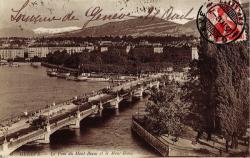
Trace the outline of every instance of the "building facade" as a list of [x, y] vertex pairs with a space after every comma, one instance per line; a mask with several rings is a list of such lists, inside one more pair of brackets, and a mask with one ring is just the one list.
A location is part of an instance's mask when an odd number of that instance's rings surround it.
[[0, 48], [0, 59], [4, 59], [5, 60], [10, 59], [14, 59], [18, 57], [20, 58], [24, 58], [25, 50], [24, 48]]
[[198, 60], [199, 58], [198, 51], [197, 47], [192, 47], [192, 60]]
[[34, 58], [36, 56], [41, 58], [46, 57], [49, 52], [49, 51], [48, 47], [28, 47], [27, 50], [28, 54], [28, 58]]
[[100, 46], [100, 52], [107, 52], [109, 50], [108, 46]]
[[53, 53], [57, 51], [61, 51], [60, 52], [65, 50], [67, 53], [71, 54], [76, 53], [80, 53], [84, 51], [84, 50], [89, 51], [90, 51], [94, 50], [94, 46], [74, 46], [72, 47], [50, 47], [48, 48], [50, 53]]
[[154, 47], [154, 53], [163, 53], [163, 47], [161, 46], [158, 46]]

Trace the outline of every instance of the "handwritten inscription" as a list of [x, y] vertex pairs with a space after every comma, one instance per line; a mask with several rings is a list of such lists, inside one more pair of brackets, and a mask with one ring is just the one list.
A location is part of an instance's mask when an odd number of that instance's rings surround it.
[[90, 18], [84, 25], [83, 27], [86, 27], [90, 22], [97, 21], [106, 21], [117, 20], [121, 20], [127, 17], [130, 17], [130, 13], [117, 13], [106, 15], [108, 14], [102, 14], [103, 9], [98, 6], [99, 7], [92, 8], [90, 8], [85, 12], [85, 16], [89, 18]]
[[74, 11], [72, 11], [61, 17], [57, 17], [52, 15], [53, 16], [47, 17], [49, 16], [35, 15], [28, 15], [23, 13], [23, 12], [30, 2], [30, 0], [26, 0], [24, 4], [20, 7], [22, 8], [16, 10], [12, 8], [11, 10], [14, 14], [15, 15], [11, 15], [11, 21], [16, 22], [23, 22], [36, 24], [37, 23], [47, 22], [60, 21], [64, 22], [69, 21], [73, 21], [80, 20], [74, 16]]
[[[189, 17], [191, 13], [193, 11], [193, 7], [186, 13], [180, 14], [174, 13], [174, 7], [170, 6], [168, 9], [163, 11], [159, 8], [153, 7], [153, 6], [146, 9], [144, 6], [142, 10], [141, 16], [137, 16], [133, 15], [133, 12], [125, 12], [122, 7], [119, 11], [111, 14], [105, 14], [103, 8], [99, 7], [101, 6], [97, 6], [95, 7], [91, 7], [85, 11], [85, 12], [84, 16], [86, 21], [83, 25], [83, 28], [88, 26], [87, 25], [90, 23], [96, 21], [104, 21], [123, 20], [129, 18], [139, 18], [137, 17], [144, 18], [160, 18], [160, 19], [169, 21], [170, 20], [193, 20], [194, 18]], [[36, 15], [29, 15], [24, 13], [25, 9], [27, 12], [27, 7], [33, 3], [35, 2], [30, 2], [30, 0], [26, 0], [22, 6], [18, 9], [11, 9], [12, 13], [11, 17], [11, 21], [16, 23], [21, 22], [37, 24], [38, 23], [51, 22], [60, 21], [62, 22], [77, 21], [80, 19], [79, 18], [75, 16], [75, 12], [73, 10], [69, 12], [62, 16], [56, 16], [51, 13], [53, 12], [50, 12], [50, 16], [46, 16], [38, 14]]]
[[[103, 9], [98, 6], [99, 7], [92, 7], [88, 9], [85, 13], [85, 15], [88, 19], [89, 18], [83, 27], [86, 27], [90, 22], [97, 21], [104, 21], [121, 20], [127, 18], [135, 18], [137, 17], [147, 19], [147, 18], [151, 18], [153, 19], [158, 17], [159, 18], [163, 20], [192, 20], [195, 18], [190, 18], [189, 16], [193, 10], [193, 8], [190, 9], [187, 13], [183, 14], [179, 15], [181, 14], [174, 13], [174, 7], [170, 6], [170, 8], [168, 9], [162, 14], [160, 9], [153, 7], [148, 8], [147, 11], [145, 8], [145, 12], [147, 12], [147, 14], [143, 16], [135, 16], [131, 13], [120, 13], [122, 12], [106, 15], [108, 14], [103, 14]], [[119, 10], [122, 11], [123, 9]]]

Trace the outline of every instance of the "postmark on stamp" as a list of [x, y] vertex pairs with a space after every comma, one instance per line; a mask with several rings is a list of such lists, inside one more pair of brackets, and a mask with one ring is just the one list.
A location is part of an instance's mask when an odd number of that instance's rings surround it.
[[246, 18], [243, 10], [238, 0], [208, 0], [199, 10], [197, 17], [197, 26], [201, 36], [210, 42], [217, 44], [225, 44], [233, 42], [241, 41], [246, 40], [245, 26], [246, 22]]

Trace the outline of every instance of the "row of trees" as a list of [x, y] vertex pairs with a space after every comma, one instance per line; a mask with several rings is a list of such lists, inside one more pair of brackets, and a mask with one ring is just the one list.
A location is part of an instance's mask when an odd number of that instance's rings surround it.
[[172, 66], [179, 68], [186, 65], [181, 65], [177, 63], [172, 63], [168, 60], [166, 60], [165, 54], [156, 54], [152, 52], [137, 52], [133, 51], [129, 53], [124, 52], [112, 51], [104, 52], [102, 53], [98, 51], [69, 54], [65, 51], [59, 52], [58, 50], [57, 52], [48, 54], [45, 61], [51, 64], [62, 65], [66, 67], [72, 68], [79, 69], [83, 72], [102, 72], [106, 73], [110, 72], [115, 73], [130, 73], [134, 74], [144, 72], [159, 72], [167, 69], [167, 67]]
[[143, 36], [139, 37], [127, 36], [113, 36], [95, 37], [61, 37], [39, 38], [36, 39], [37, 43], [48, 43], [53, 42], [70, 41], [76, 43], [81, 43], [85, 41], [95, 43], [93, 42], [103, 41], [122, 42], [129, 42], [138, 43], [142, 41], [147, 41], [153, 43], [159, 42], [162, 43], [166, 43], [176, 41], [189, 41], [195, 39], [195, 37], [193, 36], [189, 36], [183, 35], [179, 37], [176, 37], [168, 35], [166, 36]]
[[213, 133], [214, 134], [219, 135], [226, 139], [226, 147], [227, 151], [231, 141], [231, 148], [237, 148], [238, 144], [238, 138], [241, 138], [246, 132], [249, 119], [249, 83], [248, 79], [249, 63], [249, 49], [247, 41], [233, 44], [221, 45], [216, 45], [208, 43], [207, 41], [201, 40], [201, 45], [199, 51], [199, 60], [192, 63], [190, 72], [189, 79], [184, 88], [187, 93], [185, 99], [192, 104], [190, 117], [192, 121], [190, 122], [193, 127], [198, 130], [197, 141], [204, 131], [208, 136], [208, 140], [210, 140]]
[[249, 119], [249, 63], [249, 47], [247, 42], [242, 42], [233, 44], [219, 45], [211, 44], [202, 39], [200, 48], [199, 49], [199, 60], [193, 61], [190, 65], [190, 71], [188, 76], [188, 80], [185, 84], [178, 88], [175, 83], [169, 84], [164, 88], [158, 91], [156, 89], [152, 94], [150, 101], [147, 105], [146, 127], [151, 131], [156, 134], [168, 133], [177, 137], [182, 134], [184, 124], [191, 126], [198, 132], [196, 139], [198, 142], [203, 133], [207, 133], [207, 140], [211, 140], [212, 135], [218, 135], [222, 137], [227, 141], [225, 145], [227, 152], [229, 147], [234, 148], [238, 148], [238, 139], [243, 137], [246, 133]]

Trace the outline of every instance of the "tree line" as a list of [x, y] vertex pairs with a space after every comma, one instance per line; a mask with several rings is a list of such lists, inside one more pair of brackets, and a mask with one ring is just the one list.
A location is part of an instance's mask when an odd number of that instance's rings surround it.
[[65, 51], [57, 51], [53, 53], [49, 53], [46, 58], [45, 61], [51, 64], [60, 65], [71, 68], [78, 69], [82, 72], [90, 72], [113, 73], [118, 73], [127, 74], [125, 73], [133, 74], [151, 72], [158, 72], [165, 71], [169, 66], [173, 67], [177, 69], [181, 69], [180, 67], [187, 66], [188, 63], [183, 63], [173, 62], [167, 58], [166, 54], [156, 54], [151, 51], [132, 51], [128, 53], [121, 51], [109, 51], [105, 52], [95, 51], [90, 52], [84, 51], [80, 53], [76, 53], [70, 54]]
[[189, 41], [195, 39], [195, 37], [193, 36], [188, 36], [184, 35], [177, 37], [169, 35], [163, 36], [147, 36], [135, 37], [128, 35], [130, 36], [112, 36], [94, 37], [53, 37], [44, 37], [36, 38], [36, 43], [47, 43], [51, 42], [70, 41], [74, 43], [90, 42], [94, 43], [99, 41], [103, 41], [122, 42], [127, 42], [138, 43], [142, 41], [147, 41], [150, 43], [158, 43], [156, 42], [162, 43], [166, 43], [176, 41]]

